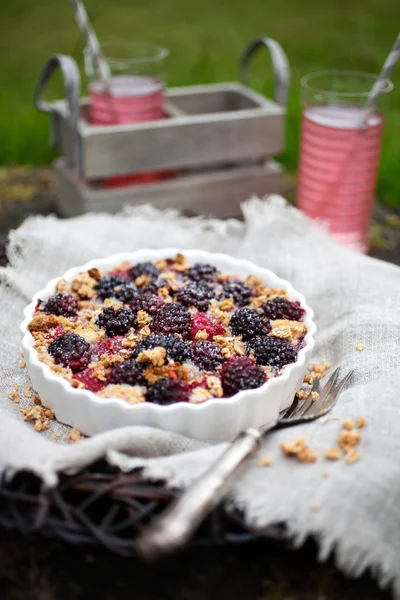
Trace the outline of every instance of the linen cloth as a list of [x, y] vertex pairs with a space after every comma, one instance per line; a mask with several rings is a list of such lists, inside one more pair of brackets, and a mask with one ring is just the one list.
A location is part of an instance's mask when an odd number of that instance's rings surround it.
[[[342, 426], [340, 419], [330, 418], [326, 421], [276, 432], [267, 437], [261, 455], [271, 458], [271, 467], [260, 467], [257, 457], [236, 483], [228, 500], [229, 507], [243, 510], [247, 524], [260, 527], [283, 521], [299, 546], [311, 534], [318, 540], [321, 561], [334, 551], [337, 564], [344, 572], [356, 576], [369, 567], [381, 585], [393, 584], [396, 596], [400, 598], [400, 268], [357, 254], [335, 244], [323, 230], [276, 195], [263, 200], [254, 198], [243, 205], [244, 220], [188, 219], [171, 210], [160, 212], [149, 206], [130, 208], [117, 215], [91, 214], [68, 220], [38, 216], [29, 218], [18, 230], [11, 232], [8, 251], [10, 266], [0, 269], [0, 469], [10, 474], [19, 469], [29, 469], [42, 477], [46, 485], [56, 485], [58, 472], [74, 472], [102, 456], [126, 470], [142, 465], [147, 477], [166, 480], [166, 485], [185, 487], [198, 477], [225, 448], [225, 444], [211, 446], [173, 434], [144, 427], [129, 427], [108, 432], [72, 445], [65, 442], [69, 428], [52, 420], [48, 431], [36, 433], [30, 424], [23, 422], [22, 407], [31, 405], [31, 400], [22, 396], [18, 405], [7, 397], [15, 381], [21, 388], [28, 382], [26, 370], [19, 367], [20, 324], [23, 309], [35, 292], [43, 287], [50, 278], [61, 275], [69, 268], [94, 258], [145, 247], [165, 247], [196, 248], [227, 253], [269, 268], [293, 283], [314, 309], [318, 329], [314, 362], [326, 361], [356, 371], [351, 383], [342, 395], [332, 416], [354, 419], [364, 415], [368, 421], [359, 445], [360, 460], [350, 465], [343, 460], [331, 462], [324, 459], [324, 451], [335, 445]], [[303, 464], [282, 455], [278, 442], [290, 439], [295, 435], [304, 435], [309, 445], [318, 452], [319, 460], [312, 464]], [[358, 344], [366, 345], [363, 353], [356, 350]]]

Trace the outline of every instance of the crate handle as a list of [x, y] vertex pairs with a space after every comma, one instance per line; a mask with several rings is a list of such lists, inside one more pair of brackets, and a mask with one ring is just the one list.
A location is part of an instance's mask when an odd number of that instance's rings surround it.
[[264, 47], [268, 49], [270, 53], [272, 61], [274, 76], [275, 99], [278, 104], [284, 108], [286, 108], [288, 96], [288, 91], [290, 80], [290, 69], [287, 57], [283, 49], [279, 43], [271, 38], [267, 37], [253, 39], [245, 49], [241, 57], [239, 64], [239, 73], [241, 82], [248, 85], [248, 73], [247, 75], [249, 61], [260, 48]]
[[[79, 169], [80, 163], [80, 147], [78, 135], [78, 124], [80, 105], [80, 75], [78, 67], [74, 59], [68, 56], [59, 54], [52, 55], [44, 66], [39, 76], [34, 93], [34, 103], [37, 109], [46, 113], [51, 114], [58, 113], [57, 108], [53, 103], [49, 103], [43, 100], [42, 95], [49, 81], [57, 69], [60, 68], [62, 72], [66, 99], [68, 108], [68, 119], [74, 136], [73, 151], [73, 166]], [[53, 143], [57, 143], [57, 131], [54, 127], [52, 131], [53, 139]]]

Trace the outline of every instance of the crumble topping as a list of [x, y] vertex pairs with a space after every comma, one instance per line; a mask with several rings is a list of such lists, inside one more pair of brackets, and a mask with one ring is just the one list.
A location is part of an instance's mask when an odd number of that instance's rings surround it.
[[71, 323], [65, 317], [52, 315], [42, 314], [41, 313], [35, 315], [29, 324], [28, 328], [31, 333], [36, 332], [46, 332], [50, 329], [60, 326], [69, 330], [71, 327]]
[[340, 433], [339, 438], [339, 445], [345, 452], [352, 447], [358, 444], [361, 438], [361, 434], [359, 430], [355, 430], [349, 431], [345, 430]]
[[260, 467], [264, 467], [269, 466], [272, 464], [272, 460], [268, 457], [264, 456], [261, 456], [258, 463]]
[[218, 303], [218, 309], [222, 311], [229, 311], [234, 310], [235, 306], [234, 303], [233, 298], [226, 298]]
[[150, 323], [151, 319], [150, 315], [146, 312], [143, 310], [139, 310], [137, 314], [137, 315], [136, 319], [139, 327], [144, 327]]
[[170, 271], [168, 271], [161, 275], [161, 279], [164, 279], [168, 284], [171, 289], [171, 290], [176, 291], [180, 289], [180, 286], [178, 281], [174, 272]]
[[312, 385], [316, 378], [321, 379], [323, 378], [328, 370], [332, 365], [326, 361], [323, 361], [319, 364], [313, 364], [309, 365], [308, 369], [309, 373], [306, 374], [304, 378], [304, 382]]
[[178, 253], [173, 264], [176, 271], [181, 272], [188, 270], [190, 267], [190, 265], [187, 259], [183, 254], [179, 253]]
[[[96, 296], [95, 286], [96, 288], [97, 280], [87, 272], [85, 273], [81, 273], [76, 277], [75, 277], [71, 283], [71, 290], [76, 293], [79, 298], [84, 299], [90, 299]], [[93, 272], [93, 269], [89, 270]]]
[[222, 397], [223, 395], [223, 391], [220, 378], [216, 376], [210, 375], [206, 378], [207, 387], [211, 394], [215, 397]]
[[165, 361], [166, 356], [166, 352], [165, 348], [161, 347], [157, 347], [150, 350], [145, 350], [140, 353], [137, 358], [137, 361], [142, 363], [149, 362], [158, 367], [163, 366]]
[[[250, 275], [243, 279], [204, 263], [190, 264], [185, 255], [180, 253], [175, 257], [133, 264], [127, 261], [107, 272], [94, 268], [78, 274], [71, 282], [60, 280], [55, 287], [53, 296], [39, 301], [29, 327], [39, 359], [74, 387], [88, 390], [105, 397], [115, 397], [133, 403], [141, 401], [169, 404], [174, 401], [201, 402], [214, 398], [229, 397], [244, 389], [252, 389], [281, 374], [286, 365], [296, 361], [306, 330], [303, 320], [305, 311], [298, 302], [291, 300], [283, 289], [267, 286], [258, 276]], [[17, 401], [19, 393], [10, 392], [13, 400]]]
[[135, 284], [137, 287], [141, 287], [146, 285], [150, 283], [152, 280], [150, 276], [144, 274], [139, 276], [135, 279]]
[[365, 427], [367, 424], [367, 419], [363, 416], [359, 416], [356, 422], [356, 427], [360, 429]]
[[49, 409], [42, 406], [35, 405], [32, 407], [20, 408], [20, 410], [24, 416], [24, 420], [28, 420], [34, 422], [34, 427], [35, 431], [42, 431], [48, 428], [49, 421], [55, 418], [53, 411]]
[[56, 292], [59, 293], [63, 293], [66, 287], [66, 281], [63, 279], [62, 279], [58, 281], [56, 285]]
[[20, 401], [20, 395], [17, 388], [8, 393], [8, 398], [12, 400], [15, 403], [19, 403]]
[[145, 401], [146, 388], [143, 386], [135, 386], [116, 384], [109, 384], [99, 392], [99, 396], [106, 398], [119, 398], [130, 404], [135, 404], [140, 403]]
[[212, 396], [209, 391], [201, 387], [198, 387], [194, 388], [189, 397], [189, 402], [197, 404], [205, 401], [212, 397]]
[[88, 270], [88, 274], [89, 276], [97, 281], [98, 281], [101, 279], [101, 275], [100, 271], [96, 268], [92, 268]]
[[333, 448], [329, 448], [325, 453], [325, 458], [329, 460], [338, 460], [341, 458], [341, 454], [339, 448], [337, 447], [331, 447]]
[[207, 340], [209, 337], [209, 336], [206, 330], [199, 330], [195, 335], [195, 341]]
[[75, 443], [80, 441], [84, 439], [84, 437], [78, 429], [74, 428], [69, 431], [67, 440], [69, 444], [70, 443]]
[[350, 464], [351, 464], [359, 460], [360, 456], [359, 452], [354, 449], [355, 448], [351, 448], [346, 451], [346, 462]]
[[292, 440], [280, 443], [280, 447], [283, 453], [288, 456], [293, 456], [297, 458], [300, 462], [307, 463], [316, 462], [318, 456], [316, 452], [310, 448], [307, 444], [304, 436], [297, 436]]

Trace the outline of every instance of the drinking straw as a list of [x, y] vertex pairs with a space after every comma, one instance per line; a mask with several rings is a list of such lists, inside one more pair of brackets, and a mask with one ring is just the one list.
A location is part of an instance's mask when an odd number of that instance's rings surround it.
[[84, 35], [100, 77], [104, 83], [110, 109], [114, 116], [115, 122], [119, 122], [118, 112], [114, 104], [110, 82], [110, 71], [107, 62], [104, 58], [101, 49], [99, 41], [91, 24], [85, 8], [81, 0], [70, 0], [70, 3], [74, 11], [75, 17], [79, 27]]
[[75, 17], [79, 27], [84, 35], [88, 46], [89, 46], [91, 54], [99, 72], [100, 76], [105, 82], [109, 82], [110, 74], [109, 67], [102, 54], [100, 44], [93, 28], [90, 22], [85, 8], [81, 0], [70, 0], [70, 3], [74, 11]]
[[385, 87], [389, 81], [394, 68], [400, 57], [400, 32], [389, 54], [386, 59], [377, 79], [370, 91], [365, 105], [363, 109], [363, 113], [358, 124], [358, 127], [363, 127], [367, 122], [370, 115], [374, 112], [377, 102]]

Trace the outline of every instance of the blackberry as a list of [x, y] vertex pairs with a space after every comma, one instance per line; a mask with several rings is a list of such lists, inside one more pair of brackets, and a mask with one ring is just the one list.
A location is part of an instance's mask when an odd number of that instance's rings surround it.
[[171, 334], [166, 335], [162, 334], [151, 334], [140, 341], [136, 348], [133, 355], [137, 356], [144, 350], [152, 349], [156, 347], [162, 347], [166, 350], [167, 356], [171, 360], [183, 363], [191, 359], [192, 355], [191, 348], [187, 342]]
[[206, 371], [214, 371], [217, 367], [221, 365], [224, 359], [218, 346], [214, 342], [206, 340], [194, 342], [192, 346], [193, 360], [198, 367]]
[[207, 311], [210, 301], [214, 296], [214, 291], [210, 284], [203, 282], [198, 283], [196, 282], [190, 282], [190, 283], [178, 290], [175, 298], [185, 306], [194, 306], [203, 312]]
[[254, 351], [254, 356], [258, 364], [263, 365], [267, 365], [278, 370], [282, 368], [282, 366], [295, 362], [297, 357], [297, 350], [287, 340], [273, 337], [258, 336], [252, 341], [251, 346]]
[[48, 347], [48, 352], [53, 358], [55, 363], [63, 365], [65, 367], [70, 367], [73, 372], [85, 370], [90, 360], [91, 355], [90, 350], [90, 344], [80, 335], [73, 333], [68, 333], [59, 336], [52, 341]]
[[209, 264], [205, 263], [195, 263], [192, 267], [185, 272], [185, 275], [192, 280], [197, 282], [204, 281], [211, 281], [215, 278], [217, 271], [215, 267]]
[[136, 313], [132, 311], [129, 307], [125, 306], [119, 308], [115, 311], [112, 306], [104, 309], [102, 313], [98, 317], [95, 324], [105, 329], [108, 337], [126, 334], [136, 323]]
[[141, 296], [143, 294], [150, 293], [154, 295], [157, 295], [158, 290], [161, 288], [165, 287], [170, 290], [169, 285], [165, 279], [159, 278], [149, 282], [149, 283], [139, 288]]
[[175, 302], [172, 302], [162, 307], [154, 316], [151, 327], [153, 333], [159, 333], [168, 334], [179, 333], [185, 338], [189, 337], [191, 322], [191, 315], [182, 305]]
[[301, 308], [300, 303], [294, 302], [278, 296], [268, 301], [263, 305], [264, 314], [267, 318], [273, 320], [282, 319], [296, 321], [301, 321], [304, 315], [305, 311]]
[[229, 282], [226, 282], [223, 286], [219, 299], [229, 298], [229, 297], [233, 298], [234, 303], [239, 307], [242, 307], [248, 304], [250, 300], [251, 291], [249, 287], [245, 284], [239, 281], [233, 281]]
[[180, 380], [169, 378], [162, 378], [155, 382], [149, 389], [147, 393], [147, 400], [153, 403], [163, 405], [168, 405], [177, 402], [188, 401], [189, 397], [190, 388]]
[[243, 340], [249, 340], [253, 338], [257, 335], [267, 334], [271, 329], [270, 323], [265, 323], [260, 313], [256, 309], [242, 308], [236, 311], [232, 316], [229, 326], [233, 334], [238, 336], [241, 335]]
[[221, 381], [225, 396], [231, 396], [242, 390], [258, 388], [264, 384], [266, 380], [265, 374], [262, 368], [256, 364], [254, 362], [251, 358], [245, 356], [241, 356], [230, 359], [224, 364], [221, 373]]
[[132, 359], [128, 359], [113, 368], [109, 377], [108, 383], [113, 384], [126, 384], [134, 386], [135, 385], [145, 385], [145, 380], [143, 374], [143, 368], [141, 364], [136, 362], [136, 360]]
[[194, 339], [198, 331], [205, 330], [211, 339], [215, 336], [225, 334], [225, 329], [220, 323], [213, 320], [207, 315], [201, 312], [197, 312], [192, 315], [191, 334], [192, 338]]
[[43, 304], [43, 312], [47, 314], [52, 314], [57, 316], [72, 317], [76, 317], [78, 309], [78, 304], [76, 300], [72, 295], [60, 293], [48, 299], [46, 303]]
[[145, 275], [150, 277], [154, 279], [158, 277], [160, 273], [159, 269], [153, 264], [149, 261], [146, 262], [138, 263], [132, 267], [130, 271], [130, 275], [133, 280], [140, 276]]
[[147, 291], [137, 296], [130, 302], [129, 301], [129, 306], [133, 311], [138, 312], [139, 310], [143, 310], [151, 315], [158, 311], [164, 304], [163, 298], [151, 292]]
[[124, 303], [126, 303], [130, 301], [139, 294], [135, 285], [126, 281], [124, 278], [111, 275], [105, 275], [98, 283], [96, 287], [97, 294], [104, 300], [105, 298], [112, 297]]

